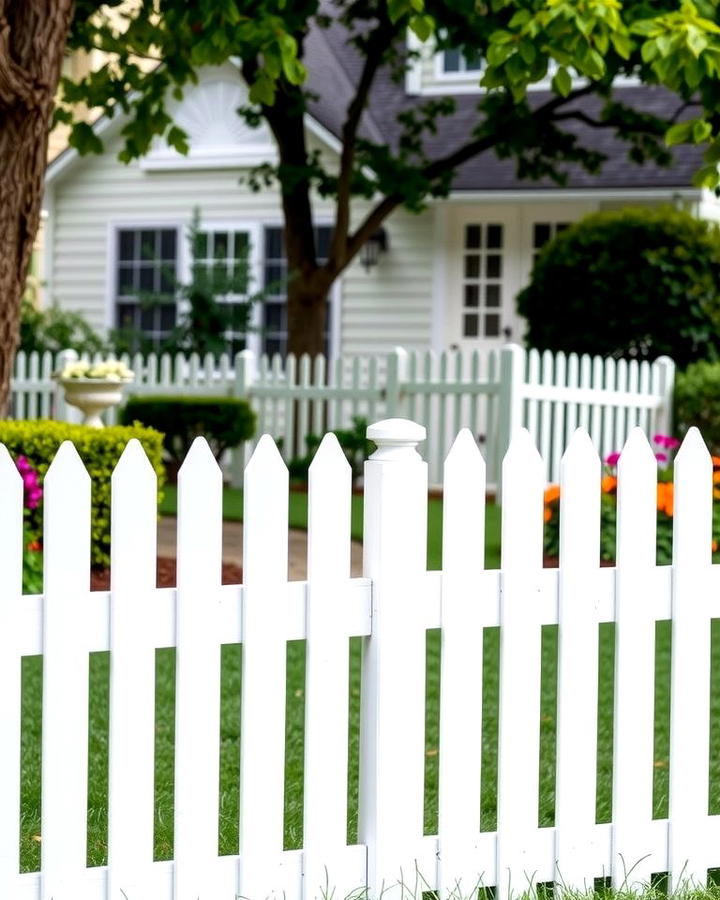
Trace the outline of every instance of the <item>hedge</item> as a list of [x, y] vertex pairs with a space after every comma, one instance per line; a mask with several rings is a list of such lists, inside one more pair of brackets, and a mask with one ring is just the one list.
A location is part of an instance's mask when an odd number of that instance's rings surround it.
[[[111, 475], [127, 443], [134, 437], [140, 441], [158, 477], [158, 488], [164, 483], [165, 475], [162, 459], [162, 435], [153, 429], [137, 426], [128, 427], [114, 426], [101, 429], [52, 421], [39, 420], [35, 421], [0, 421], [0, 443], [4, 443], [14, 460], [23, 455], [38, 473], [41, 481], [61, 444], [67, 440], [73, 442], [92, 480], [92, 519], [91, 524], [92, 546], [91, 557], [93, 566], [103, 568], [110, 564], [110, 517]], [[26, 542], [42, 541], [42, 502], [34, 509], [26, 510]], [[159, 490], [158, 501], [163, 496]]]
[[156, 429], [164, 434], [164, 448], [172, 459], [181, 464], [195, 438], [201, 435], [206, 438], [216, 459], [219, 460], [225, 450], [239, 445], [254, 434], [256, 423], [255, 413], [248, 402], [244, 399], [225, 396], [204, 396], [200, 397], [167, 395], [131, 396], [120, 413], [121, 421], [126, 424], [137, 422]]

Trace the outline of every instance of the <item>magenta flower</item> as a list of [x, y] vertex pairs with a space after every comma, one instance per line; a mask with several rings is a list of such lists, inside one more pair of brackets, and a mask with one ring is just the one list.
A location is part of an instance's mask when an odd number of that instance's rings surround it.
[[29, 509], [35, 509], [39, 504], [43, 494], [37, 471], [24, 456], [19, 456], [16, 461], [16, 466], [22, 477], [24, 488], [24, 505]]
[[653, 442], [666, 449], [673, 450], [680, 446], [680, 441], [672, 436], [657, 434], [653, 438]]
[[664, 453], [658, 452], [659, 453], [655, 453], [655, 458], [660, 462], [665, 462], [668, 460], [668, 456]]
[[617, 451], [612, 453], [607, 457], [605, 461], [607, 465], [612, 466], [616, 466], [620, 456], [620, 452]]

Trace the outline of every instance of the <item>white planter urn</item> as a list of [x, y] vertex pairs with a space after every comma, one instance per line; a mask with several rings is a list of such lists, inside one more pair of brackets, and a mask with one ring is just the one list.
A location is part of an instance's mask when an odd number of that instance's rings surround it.
[[122, 401], [123, 387], [130, 379], [120, 381], [116, 379], [86, 378], [58, 378], [59, 383], [63, 386], [66, 402], [82, 411], [84, 425], [101, 429], [103, 425], [100, 415], [107, 409], [117, 405]]

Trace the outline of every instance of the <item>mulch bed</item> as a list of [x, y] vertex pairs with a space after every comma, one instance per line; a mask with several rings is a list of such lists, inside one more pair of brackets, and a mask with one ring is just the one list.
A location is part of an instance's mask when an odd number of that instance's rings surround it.
[[[157, 588], [176, 587], [176, 559], [169, 557], [157, 557]], [[222, 584], [238, 584], [242, 582], [242, 569], [239, 565], [222, 562]], [[91, 590], [95, 591], [110, 590], [110, 569], [91, 571]]]

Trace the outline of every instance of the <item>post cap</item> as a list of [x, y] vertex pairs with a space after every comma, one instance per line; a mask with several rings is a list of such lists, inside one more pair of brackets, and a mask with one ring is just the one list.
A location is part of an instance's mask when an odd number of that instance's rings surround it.
[[418, 443], [426, 439], [426, 431], [425, 427], [409, 419], [393, 418], [376, 422], [367, 428], [366, 437], [377, 445], [377, 450], [371, 455], [370, 460], [391, 460], [419, 456], [416, 449]]

